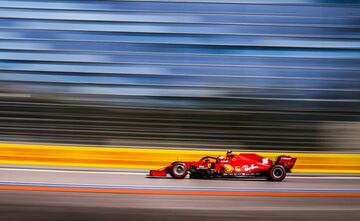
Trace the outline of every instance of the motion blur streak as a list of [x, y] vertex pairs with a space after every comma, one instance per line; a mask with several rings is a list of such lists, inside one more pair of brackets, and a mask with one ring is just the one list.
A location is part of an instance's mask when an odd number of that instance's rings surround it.
[[[0, 0], [0, 221], [112, 220], [184, 220], [189, 221], [212, 220], [360, 220], [359, 174], [360, 169], [360, 3], [356, 0], [89, 0]], [[137, 174], [138, 170], [156, 169], [178, 160], [197, 160], [205, 155], [222, 156], [227, 148], [238, 152], [256, 152], [271, 159], [280, 154], [289, 154], [297, 159], [294, 170], [283, 182], [271, 182], [263, 180], [149, 179], [143, 174]], [[120, 173], [119, 168], [129, 173]]]
[[98, 188], [76, 187], [57, 187], [53, 186], [49, 187], [41, 186], [35, 186], [13, 185], [1, 185], [0, 190], [13, 190], [36, 191], [42, 191], [65, 192], [90, 193], [103, 193], [126, 194], [144, 194], [167, 195], [194, 195], [217, 196], [247, 196], [270, 197], [360, 197], [360, 191], [356, 193], [342, 192], [325, 192], [244, 192], [239, 192], [233, 191], [229, 192], [225, 191], [201, 191], [179, 190], [170, 190], [130, 189], [110, 189], [108, 188], [104, 189]]
[[[359, 209], [360, 203], [360, 189], [358, 180], [345, 180], [330, 176], [326, 182], [319, 177], [308, 177], [308, 179], [287, 179], [280, 183], [271, 183], [259, 180], [194, 180], [190, 179], [178, 180], [164, 178], [160, 179], [150, 179], [143, 176], [118, 173], [119, 174], [83, 171], [7, 168], [0, 170], [0, 196], [0, 220], [7, 220], [129, 220], [196, 220], [200, 219], [215, 220], [221, 219], [230, 220], [262, 220], [270, 216], [277, 220], [339, 220], [348, 219], [357, 220], [360, 215]], [[228, 195], [220, 191], [201, 191], [206, 188], [213, 189], [240, 189], [244, 191], [227, 191]], [[174, 188], [180, 189], [189, 188], [199, 188], [199, 191], [175, 192]], [[22, 186], [8, 185], [18, 183]], [[96, 186], [103, 188], [90, 188]], [[123, 185], [123, 189], [118, 188]], [[159, 186], [163, 187], [159, 191]]]
[[69, 170], [56, 170], [9, 168], [1, 168], [0, 173], [1, 177], [0, 182], [0, 189], [17, 190], [61, 191], [68, 192], [95, 192], [151, 194], [209, 195], [260, 196], [360, 196], [359, 180], [353, 179], [347, 180], [329, 176], [327, 182], [323, 184], [322, 177], [311, 177], [307, 180], [303, 179], [297, 180], [287, 179], [283, 183], [279, 183], [275, 186], [269, 186], [269, 181], [249, 179], [241, 181], [237, 180], [229, 181], [227, 179], [205, 180], [195, 180], [191, 179], [179, 180], [168, 178], [148, 178], [144, 176], [119, 172], [115, 175], [114, 173], [109, 173]]
[[190, 0], [121, 1], [45, 0], [0, 0], [0, 140], [12, 141], [126, 146], [143, 147], [239, 148], [253, 150], [348, 151], [359, 152], [360, 141], [357, 136], [360, 131], [359, 117], [360, 103], [359, 71], [360, 67], [359, 19], [360, 9], [357, 1], [317, 0], [260, 0], [256, 1]]
[[276, 220], [344, 220], [344, 218], [352, 220], [357, 220], [360, 215], [359, 209], [360, 203], [359, 198], [338, 197], [334, 198], [330, 197], [252, 197], [226, 197], [158, 195], [116, 194], [66, 193], [19, 191], [2, 191], [2, 196], [0, 199], [0, 218], [3, 220], [56, 220], [85, 220], [89, 221], [98, 220], [161, 220], [172, 220], [176, 221], [185, 220], [193, 221], [203, 219], [212, 221], [219, 220], [262, 220], [270, 218]]

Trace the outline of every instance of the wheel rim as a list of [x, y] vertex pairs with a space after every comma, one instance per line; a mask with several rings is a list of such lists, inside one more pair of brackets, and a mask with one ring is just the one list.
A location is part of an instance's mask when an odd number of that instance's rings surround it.
[[186, 169], [184, 165], [178, 165], [174, 166], [174, 167], [173, 171], [175, 175], [179, 176], [183, 175], [186, 171]]
[[283, 170], [280, 168], [275, 168], [273, 171], [273, 177], [276, 178], [281, 178], [283, 175]]

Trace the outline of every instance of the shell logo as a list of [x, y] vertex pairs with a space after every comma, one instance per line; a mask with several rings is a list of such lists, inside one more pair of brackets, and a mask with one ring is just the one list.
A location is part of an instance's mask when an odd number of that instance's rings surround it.
[[225, 164], [224, 167], [224, 172], [227, 173], [231, 173], [233, 170], [233, 166], [232, 166], [229, 164]]

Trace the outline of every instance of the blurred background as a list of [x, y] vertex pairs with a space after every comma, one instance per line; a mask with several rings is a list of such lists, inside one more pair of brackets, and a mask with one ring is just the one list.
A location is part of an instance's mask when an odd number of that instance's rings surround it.
[[345, 151], [358, 152], [360, 148], [360, 102], [360, 8], [357, 1], [315, 0], [191, 0], [93, 1], [9, 0], [0, 2], [0, 140], [22, 142], [130, 146], [139, 147], [216, 148], [256, 150], [317, 151]]
[[[360, 1], [350, 0], [101, 0], [0, 0], [0, 220], [18, 221], [65, 220], [177, 220], [235, 220], [360, 220]], [[256, 179], [226, 181], [222, 179], [147, 179], [148, 169], [158, 169], [174, 161], [192, 161], [207, 155], [214, 156], [224, 154], [227, 149], [245, 152], [259, 151], [261, 156], [276, 160], [277, 155], [288, 154], [298, 159], [294, 169], [283, 182], [272, 182]]]

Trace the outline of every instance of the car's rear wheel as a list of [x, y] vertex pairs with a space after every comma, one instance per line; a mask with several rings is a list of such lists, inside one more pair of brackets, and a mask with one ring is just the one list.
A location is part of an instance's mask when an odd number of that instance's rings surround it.
[[180, 162], [175, 162], [177, 163], [174, 163], [170, 169], [170, 175], [174, 178], [178, 179], [182, 179], [185, 178], [188, 173], [188, 170], [185, 164]]
[[282, 181], [286, 176], [286, 172], [285, 168], [281, 165], [274, 165], [270, 170], [268, 175], [268, 179], [274, 181]]

